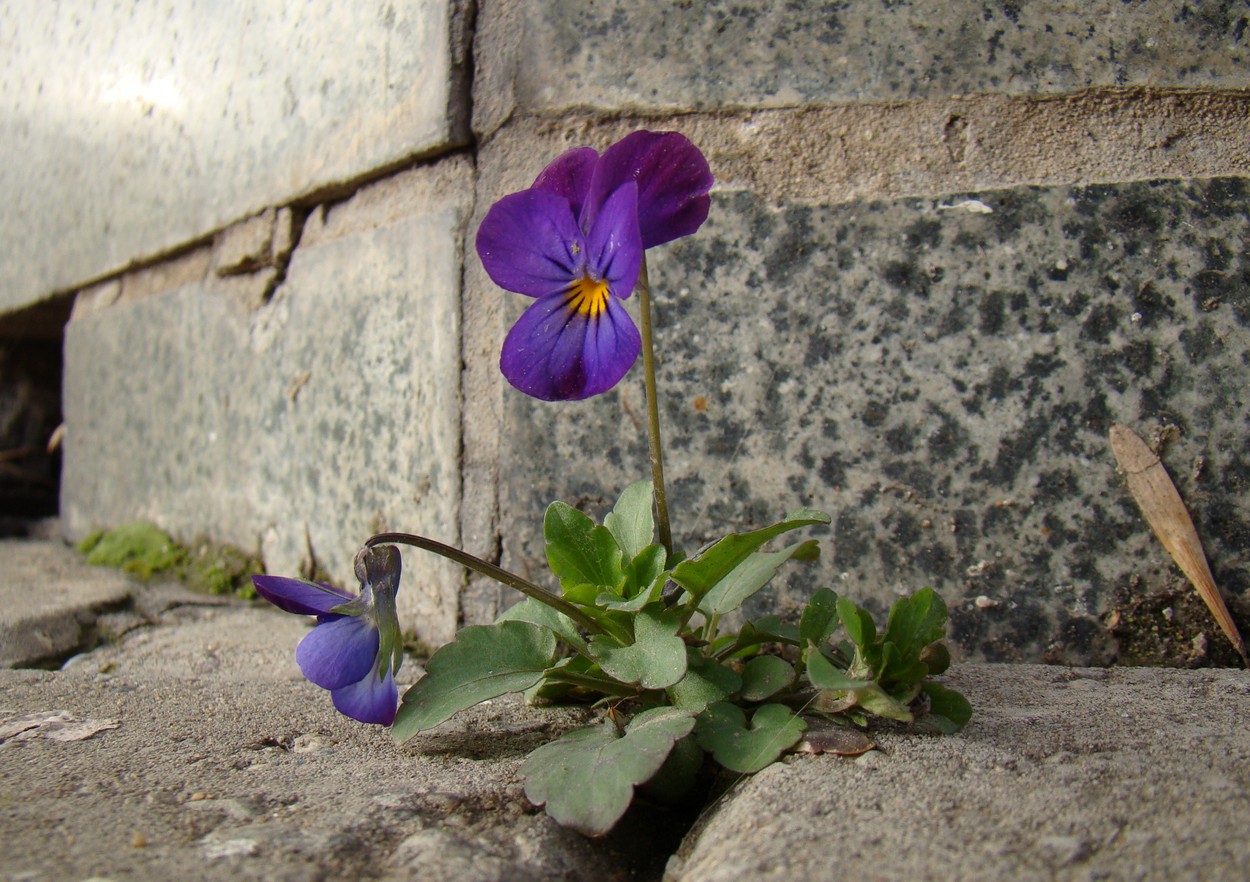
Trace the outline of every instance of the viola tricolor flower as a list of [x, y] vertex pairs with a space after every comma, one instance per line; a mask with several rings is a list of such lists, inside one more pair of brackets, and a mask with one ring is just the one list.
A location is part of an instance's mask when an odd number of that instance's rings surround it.
[[317, 625], [301, 640], [296, 649], [296, 660], [306, 679], [330, 691], [334, 705], [342, 714], [362, 722], [391, 725], [397, 710], [398, 692], [394, 677], [402, 662], [402, 643], [395, 602], [402, 562], [398, 550], [391, 545], [363, 549], [355, 560], [355, 573], [361, 584], [360, 594], [353, 595], [327, 585], [298, 579], [258, 575], [251, 577], [259, 595], [286, 612], [317, 616]]
[[593, 148], [577, 148], [558, 157], [541, 172], [530, 189], [508, 195], [493, 205], [480, 226], [475, 244], [486, 271], [498, 286], [536, 299], [507, 334], [501, 354], [501, 370], [510, 383], [527, 394], [545, 400], [581, 400], [609, 390], [630, 370], [641, 348], [640, 334], [621, 303], [631, 295], [639, 277], [645, 249], [694, 233], [707, 217], [712, 176], [703, 154], [682, 134], [637, 131], [608, 148], [601, 157]]

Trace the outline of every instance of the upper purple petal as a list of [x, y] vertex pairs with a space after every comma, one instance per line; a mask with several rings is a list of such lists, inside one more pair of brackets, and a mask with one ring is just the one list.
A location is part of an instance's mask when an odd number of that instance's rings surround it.
[[493, 281], [504, 289], [534, 297], [542, 297], [565, 289], [584, 263], [584, 238], [567, 198], [547, 190], [531, 189], [505, 196], [491, 207], [478, 230], [476, 246], [483, 265]]
[[587, 259], [588, 267], [599, 277], [608, 280], [611, 297], [627, 299], [633, 291], [640, 272], [643, 252], [638, 215], [638, 187], [630, 180], [612, 193], [601, 208], [586, 237]]
[[532, 185], [534, 189], [544, 190], [564, 197], [569, 201], [574, 217], [580, 217], [582, 207], [589, 189], [593, 172], [599, 157], [597, 151], [588, 147], [571, 149], [555, 159], [539, 174]]
[[357, 616], [335, 616], [328, 617], [311, 630], [296, 647], [296, 660], [305, 677], [322, 688], [334, 690], [360, 680], [375, 666], [380, 643], [379, 631], [372, 623]]
[[710, 206], [709, 191], [714, 180], [705, 157], [685, 136], [675, 132], [638, 131], [627, 136], [607, 149], [596, 165], [582, 219], [584, 225], [590, 221], [609, 196], [628, 180], [638, 183], [638, 214], [643, 247], [649, 248], [695, 232], [706, 219]]
[[331, 586], [298, 579], [254, 574], [252, 581], [259, 595], [282, 610], [293, 613], [307, 615], [321, 615], [329, 613], [333, 607], [352, 600], [354, 596]]
[[384, 677], [379, 677], [377, 670], [370, 670], [366, 676], [357, 682], [332, 690], [331, 695], [334, 705], [339, 712], [360, 722], [391, 726], [396, 714], [398, 702], [398, 692], [393, 674], [388, 667]]

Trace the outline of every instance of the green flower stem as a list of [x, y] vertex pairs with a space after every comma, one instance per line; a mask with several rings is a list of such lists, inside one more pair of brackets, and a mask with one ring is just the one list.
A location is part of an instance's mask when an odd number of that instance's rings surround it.
[[452, 546], [419, 535], [403, 533], [381, 533], [371, 537], [365, 542], [366, 548], [381, 544], [404, 544], [437, 554], [502, 583], [562, 613], [592, 634], [604, 634], [608, 631], [575, 605], [543, 588], [511, 572]]
[[707, 621], [703, 636], [703, 639], [709, 643], [717, 637], [720, 618], [720, 613], [714, 613]]
[[659, 538], [667, 556], [671, 557], [673, 548], [663, 471], [663, 460], [660, 430], [651, 313], [651, 293], [646, 258], [644, 253], [637, 287], [640, 303], [640, 325], [648, 417], [648, 432]]

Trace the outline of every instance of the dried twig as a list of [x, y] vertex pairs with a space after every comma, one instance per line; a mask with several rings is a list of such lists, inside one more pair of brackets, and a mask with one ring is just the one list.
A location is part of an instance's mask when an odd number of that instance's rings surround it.
[[1126, 477], [1129, 489], [1158, 539], [1193, 585], [1248, 668], [1250, 664], [1245, 644], [1216, 586], [1194, 525], [1186, 507], [1158, 456], [1130, 428], [1117, 424], [1110, 429], [1110, 441], [1113, 453]]

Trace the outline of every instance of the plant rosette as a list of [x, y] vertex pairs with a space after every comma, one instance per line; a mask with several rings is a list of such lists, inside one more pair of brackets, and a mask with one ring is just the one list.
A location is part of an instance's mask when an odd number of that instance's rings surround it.
[[[391, 725], [394, 738], [402, 742], [483, 701], [518, 692], [532, 702], [577, 702], [601, 708], [601, 720], [536, 748], [522, 765], [526, 796], [562, 824], [592, 837], [608, 833], [638, 794], [675, 801], [691, 790], [706, 763], [745, 775], [760, 770], [796, 748], [814, 722], [864, 729], [875, 716], [951, 734], [969, 722], [972, 708], [962, 695], [931, 679], [947, 670], [947, 607], [928, 587], [895, 602], [880, 630], [867, 611], [827, 588], [814, 591], [795, 622], [768, 615], [727, 631], [720, 626], [789, 564], [818, 558], [819, 542], [793, 533], [829, 527], [829, 514], [802, 508], [763, 528], [726, 535], [690, 558], [674, 548], [665, 493], [645, 250], [697, 231], [709, 213], [712, 174], [701, 152], [680, 133], [634, 132], [600, 154], [588, 147], [568, 151], [546, 167], [528, 189], [506, 196], [490, 208], [479, 229], [476, 246], [486, 271], [499, 286], [534, 300], [504, 339], [499, 367], [510, 384], [532, 397], [556, 401], [592, 397], [615, 387], [642, 355], [648, 406], [652, 478], [627, 487], [601, 522], [561, 501], [549, 505], [542, 528], [553, 587], [542, 586], [461, 550], [420, 535], [390, 532], [371, 537], [358, 557], [359, 595], [303, 580], [254, 577], [259, 593], [286, 611], [319, 616], [317, 624], [296, 654], [307, 678], [330, 690], [337, 708], [358, 720]], [[399, 583], [398, 543], [425, 549], [499, 581], [525, 595], [493, 624], [467, 627], [429, 658], [424, 675], [399, 700], [393, 679], [402, 659], [394, 602]], [[639, 293], [640, 329], [620, 303]]]

